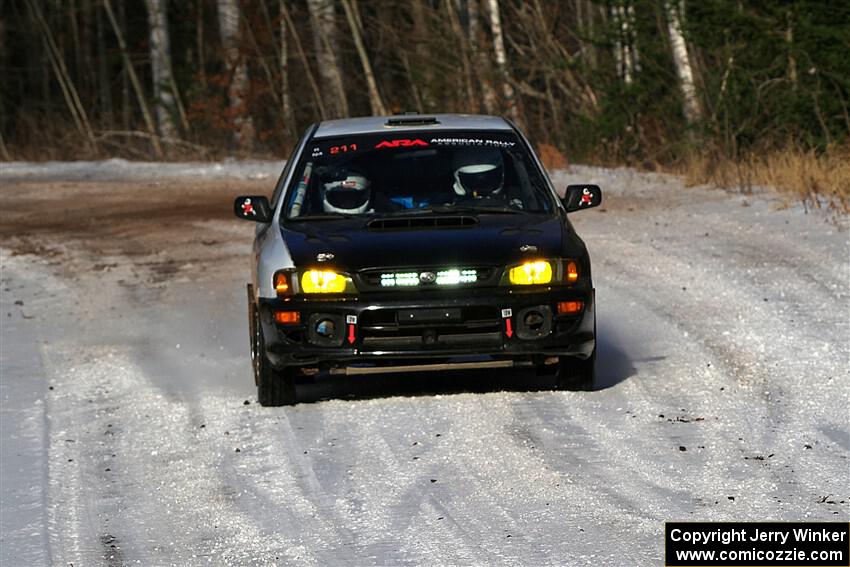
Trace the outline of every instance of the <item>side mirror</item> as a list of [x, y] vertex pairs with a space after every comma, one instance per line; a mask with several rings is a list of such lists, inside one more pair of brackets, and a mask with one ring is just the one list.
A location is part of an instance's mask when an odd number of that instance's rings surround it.
[[240, 196], [235, 199], [234, 204], [234, 213], [238, 218], [262, 223], [269, 223], [272, 219], [272, 213], [269, 201], [265, 196]]
[[600, 205], [602, 201], [602, 192], [598, 185], [583, 184], [585, 185], [568, 185], [563, 201], [568, 213], [594, 207]]

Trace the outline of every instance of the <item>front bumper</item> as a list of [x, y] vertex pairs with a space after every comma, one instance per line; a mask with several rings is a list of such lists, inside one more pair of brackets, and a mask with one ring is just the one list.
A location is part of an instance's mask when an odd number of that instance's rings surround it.
[[[461, 292], [399, 292], [363, 294], [354, 297], [320, 298], [313, 296], [295, 296], [282, 299], [260, 299], [258, 305], [268, 360], [276, 367], [292, 366], [330, 368], [364, 364], [388, 365], [448, 361], [472, 356], [542, 363], [545, 358], [555, 356], [590, 357], [595, 347], [595, 292], [588, 287], [550, 288], [543, 290], [518, 290], [514, 288], [478, 289]], [[557, 303], [562, 301], [583, 301], [584, 309], [576, 315], [557, 315]], [[279, 324], [274, 321], [274, 311], [299, 311], [300, 324]], [[315, 328], [322, 321], [331, 321], [335, 332], [330, 336], [320, 335]]]

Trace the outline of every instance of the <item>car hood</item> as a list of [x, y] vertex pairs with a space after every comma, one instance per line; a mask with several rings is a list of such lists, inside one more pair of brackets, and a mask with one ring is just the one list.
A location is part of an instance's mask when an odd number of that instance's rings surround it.
[[[282, 228], [282, 234], [296, 267], [303, 268], [320, 265], [317, 257], [321, 254], [332, 254], [334, 258], [324, 261], [321, 265], [351, 272], [372, 268], [428, 267], [476, 265], [505, 265], [531, 256], [542, 257], [554, 257], [561, 254], [564, 224], [562, 218], [546, 215], [524, 214], [520, 215], [481, 215], [471, 218], [478, 221], [464, 228], [445, 228], [386, 230], [370, 229], [364, 219], [341, 219], [295, 223]], [[521, 251], [524, 246], [538, 248], [533, 250]]]

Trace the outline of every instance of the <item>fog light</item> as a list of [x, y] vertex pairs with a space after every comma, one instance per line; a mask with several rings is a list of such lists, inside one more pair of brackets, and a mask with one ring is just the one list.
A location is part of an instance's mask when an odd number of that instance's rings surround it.
[[300, 323], [300, 312], [296, 311], [274, 311], [274, 319], [277, 323], [286, 324], [296, 324]]
[[540, 312], [536, 311], [530, 311], [525, 315], [524, 320], [524, 325], [533, 331], [538, 331], [543, 325], [545, 321], [544, 316]]
[[562, 302], [558, 302], [557, 307], [557, 312], [559, 315], [574, 314], [581, 312], [584, 306], [583, 301], [564, 301]]
[[317, 335], [323, 338], [329, 338], [334, 336], [336, 332], [336, 326], [333, 320], [327, 319], [322, 319], [316, 324], [315, 329]]

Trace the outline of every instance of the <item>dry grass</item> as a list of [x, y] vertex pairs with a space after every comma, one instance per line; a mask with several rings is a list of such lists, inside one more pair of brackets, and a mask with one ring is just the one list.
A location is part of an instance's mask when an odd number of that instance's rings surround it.
[[850, 212], [850, 146], [833, 147], [822, 153], [793, 148], [761, 154], [753, 153], [737, 161], [710, 153], [694, 154], [677, 168], [677, 172], [684, 175], [688, 184], [712, 183], [725, 188], [735, 188], [745, 192], [751, 191], [753, 186], [766, 185], [795, 197], [810, 205], [817, 207], [827, 207], [844, 212]]
[[549, 171], [556, 169], [566, 169], [569, 165], [568, 161], [562, 152], [561, 152], [553, 145], [545, 143], [540, 143], [537, 147], [537, 152], [539, 157], [545, 168]]

